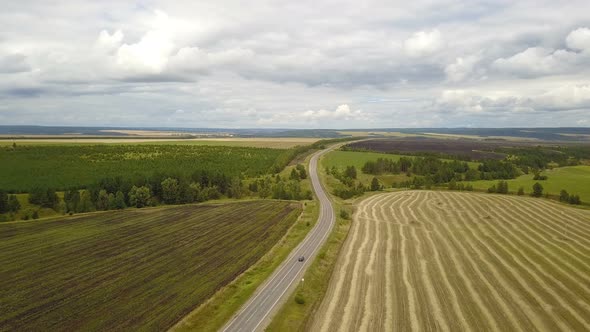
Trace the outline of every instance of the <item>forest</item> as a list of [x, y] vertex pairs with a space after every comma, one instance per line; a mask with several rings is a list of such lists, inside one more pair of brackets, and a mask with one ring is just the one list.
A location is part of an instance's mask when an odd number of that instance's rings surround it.
[[335, 140], [325, 140], [309, 145], [286, 149], [214, 146], [168, 145], [45, 145], [0, 147], [0, 172], [4, 175], [0, 179], [0, 220], [14, 220], [21, 206], [16, 194], [27, 193], [27, 202], [34, 207], [22, 214], [22, 219], [39, 219], [38, 207], [52, 209], [60, 213], [73, 213], [173, 204], [182, 204], [207, 201], [224, 197], [231, 198], [254, 197], [293, 200], [312, 199], [311, 190], [303, 189], [300, 182], [308, 177], [305, 167], [299, 163], [288, 176], [278, 174], [295, 158]]

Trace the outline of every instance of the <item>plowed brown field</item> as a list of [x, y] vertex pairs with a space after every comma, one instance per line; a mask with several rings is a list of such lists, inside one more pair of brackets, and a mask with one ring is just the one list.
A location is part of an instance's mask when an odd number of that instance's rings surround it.
[[451, 192], [407, 191], [373, 196], [360, 203], [351, 231], [338, 260], [328, 291], [312, 323], [312, 331], [590, 331], [590, 218], [587, 213], [540, 199], [523, 197]]

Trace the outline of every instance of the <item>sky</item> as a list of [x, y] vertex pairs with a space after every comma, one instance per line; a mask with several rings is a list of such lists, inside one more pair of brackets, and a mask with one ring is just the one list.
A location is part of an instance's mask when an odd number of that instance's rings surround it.
[[393, 128], [420, 127], [531, 127], [590, 126], [590, 0], [529, 0], [297, 1], [210, 1], [58, 1], [0, 0], [0, 125], [132, 126], [147, 127], [238, 128]]

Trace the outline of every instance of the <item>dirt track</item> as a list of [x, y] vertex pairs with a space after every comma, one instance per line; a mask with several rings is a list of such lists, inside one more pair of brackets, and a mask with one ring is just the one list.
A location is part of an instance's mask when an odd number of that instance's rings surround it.
[[351, 232], [341, 253], [326, 296], [312, 322], [311, 331], [468, 331], [590, 331], [590, 219], [587, 213], [539, 199], [523, 197], [451, 192], [407, 191], [373, 196], [362, 202], [355, 216]]

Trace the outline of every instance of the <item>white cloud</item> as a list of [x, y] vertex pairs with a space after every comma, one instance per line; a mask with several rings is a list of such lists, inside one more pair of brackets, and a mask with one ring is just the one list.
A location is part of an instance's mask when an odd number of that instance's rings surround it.
[[547, 90], [539, 93], [522, 95], [509, 91], [486, 91], [464, 90], [444, 90], [436, 100], [433, 105], [433, 109], [439, 112], [461, 114], [486, 113], [492, 115], [499, 116], [513, 113], [532, 112], [570, 111], [581, 110], [590, 111], [590, 84], [584, 85], [566, 85]]
[[578, 28], [578, 29], [571, 31], [568, 35], [566, 39], [566, 43], [568, 47], [572, 49], [581, 51], [590, 52], [590, 28]]
[[565, 85], [548, 91], [533, 99], [533, 103], [537, 108], [541, 109], [545, 108], [551, 110], [564, 110], [585, 109], [590, 110], [590, 84], [585, 85]]
[[571, 69], [576, 59], [576, 54], [565, 50], [556, 50], [539, 47], [533, 47], [507, 58], [502, 58], [495, 60], [492, 66], [499, 71], [505, 73], [525, 77], [534, 77], [542, 75], [554, 74], [558, 74]]
[[111, 34], [106, 30], [102, 30], [100, 33], [98, 38], [96, 42], [96, 47], [106, 52], [106, 53], [110, 53], [116, 51], [120, 46], [123, 40], [124, 36], [120, 29]]
[[498, 59], [492, 63], [492, 67], [501, 73], [517, 76], [530, 78], [548, 75], [555, 75], [578, 71], [583, 67], [590, 65], [590, 29], [586, 28], [579, 28], [570, 32], [565, 39], [566, 45], [571, 49], [578, 51], [582, 51], [581, 53], [573, 52], [566, 49], [555, 49], [543, 47], [530, 47], [523, 51], [512, 56]]
[[356, 110], [354, 111], [350, 109], [349, 105], [344, 104], [337, 107], [334, 111], [330, 111], [322, 109], [317, 111], [309, 110], [305, 112], [301, 115], [304, 119], [308, 121], [329, 120], [343, 120], [347, 121], [354, 120], [366, 120], [367, 116], [360, 110]]
[[168, 62], [169, 57], [174, 49], [174, 44], [170, 37], [165, 33], [161, 31], [148, 31], [141, 39], [140, 41], [134, 44], [123, 44], [118, 50], [116, 56], [116, 63], [124, 69], [137, 72], [158, 73], [162, 72]]
[[445, 90], [435, 102], [437, 109], [444, 112], [456, 112], [479, 113], [483, 111], [481, 103], [482, 98], [470, 91], [464, 90]]
[[[589, 116], [584, 108], [590, 74], [590, 54], [588, 43], [590, 0], [569, 0], [567, 6], [555, 1], [419, 0], [402, 4], [396, 1], [376, 0], [366, 7], [355, 2], [307, 1], [291, 2], [287, 9], [278, 2], [255, 2], [245, 6], [231, 0], [205, 1], [173, 1], [153, 0], [141, 2], [79, 0], [48, 3], [41, 1], [16, 1], [0, 10], [0, 111], [3, 123], [54, 123], [67, 120], [70, 125], [108, 124], [115, 125], [160, 125], [170, 117], [180, 126], [352, 127], [481, 124], [486, 126], [535, 124], [540, 125], [573, 125]], [[559, 122], [550, 118], [551, 110], [561, 110]], [[385, 100], [404, 100], [404, 103], [376, 102], [372, 95]], [[169, 115], [178, 109], [188, 110], [183, 114]], [[352, 105], [338, 110], [335, 105]]]
[[443, 42], [441, 34], [438, 29], [427, 31], [422, 31], [416, 32], [409, 38], [405, 40], [404, 45], [405, 52], [412, 57], [417, 57], [430, 55], [440, 50], [443, 46]]
[[360, 110], [351, 110], [347, 103], [339, 106], [333, 111], [328, 111], [323, 109], [316, 111], [309, 110], [303, 113], [301, 117], [307, 121], [334, 120], [334, 121], [339, 120], [349, 121], [353, 120], [362, 121], [367, 121], [367, 115]]
[[457, 82], [465, 80], [472, 76], [476, 71], [476, 65], [479, 60], [478, 56], [468, 56], [466, 57], [460, 57], [456, 58], [455, 62], [446, 66], [445, 69], [445, 74], [447, 75], [447, 79], [451, 82]]

